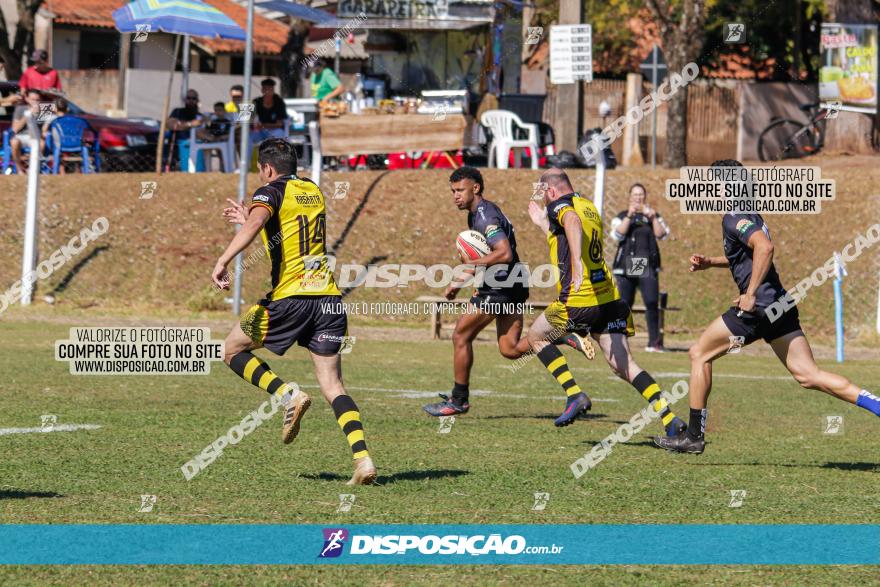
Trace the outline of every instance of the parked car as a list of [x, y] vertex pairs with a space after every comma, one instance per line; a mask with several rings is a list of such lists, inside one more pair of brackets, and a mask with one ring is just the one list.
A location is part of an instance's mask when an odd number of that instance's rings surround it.
[[[155, 168], [155, 156], [159, 130], [159, 121], [136, 120], [121, 118], [114, 118], [86, 112], [66, 97], [52, 92], [46, 92], [44, 95], [47, 102], [62, 96], [67, 100], [70, 114], [78, 116], [86, 120], [98, 135], [101, 155], [101, 171], [148, 171]], [[0, 107], [0, 132], [5, 131], [11, 124], [14, 106]], [[19, 92], [18, 82], [0, 81], [0, 97], [4, 98]]]

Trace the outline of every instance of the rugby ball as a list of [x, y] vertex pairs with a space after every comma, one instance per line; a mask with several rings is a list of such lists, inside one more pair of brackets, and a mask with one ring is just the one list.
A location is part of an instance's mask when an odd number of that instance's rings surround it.
[[462, 232], [457, 236], [456, 243], [457, 248], [464, 259], [471, 260], [476, 260], [490, 253], [491, 249], [488, 244], [484, 236], [479, 232], [472, 230], [467, 230]]

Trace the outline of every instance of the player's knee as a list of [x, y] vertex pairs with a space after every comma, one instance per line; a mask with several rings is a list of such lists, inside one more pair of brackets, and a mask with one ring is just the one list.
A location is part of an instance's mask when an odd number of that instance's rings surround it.
[[453, 345], [458, 347], [470, 345], [474, 338], [469, 332], [465, 332], [455, 331], [452, 336]]
[[802, 372], [794, 373], [793, 375], [796, 381], [805, 389], [819, 389], [819, 371], [812, 372], [808, 371], [806, 372]]
[[690, 347], [688, 351], [691, 362], [704, 362], [705, 353], [699, 344], [695, 344]]

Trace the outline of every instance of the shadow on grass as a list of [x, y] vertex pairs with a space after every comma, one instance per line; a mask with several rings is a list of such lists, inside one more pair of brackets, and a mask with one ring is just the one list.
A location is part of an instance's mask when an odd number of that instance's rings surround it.
[[835, 469], [845, 471], [851, 471], [880, 472], [880, 463], [856, 462], [828, 462], [821, 464], [815, 464], [805, 463], [801, 464], [793, 463], [742, 462], [724, 462], [700, 463], [695, 460], [693, 463], [702, 466], [722, 466], [726, 467], [741, 466], [785, 467], [792, 468], [812, 468]]
[[[440, 469], [438, 470], [427, 470], [405, 471], [388, 475], [380, 475], [377, 479], [376, 484], [381, 485], [391, 484], [401, 481], [415, 481], [434, 480], [446, 478], [454, 478], [470, 474], [470, 472], [465, 470]], [[315, 474], [300, 474], [298, 477], [311, 480], [332, 481], [347, 481], [349, 477], [333, 473], [322, 472]]]
[[101, 253], [110, 248], [109, 245], [101, 245], [95, 247], [89, 254], [77, 262], [67, 273], [51, 292], [51, 294], [57, 294], [63, 292], [78, 273], [89, 263]]
[[[481, 416], [476, 417], [475, 419], [485, 419], [489, 420], [502, 419], [537, 419], [554, 420], [559, 417], [560, 414], [552, 413], [550, 414], [525, 414], [503, 415]], [[594, 413], [587, 413], [578, 417], [577, 420], [601, 420], [613, 423], [621, 424], [625, 421], [610, 420], [606, 420], [607, 416], [606, 414]]]
[[53, 492], [24, 491], [20, 490], [0, 490], [0, 500], [7, 499], [17, 499], [40, 498], [52, 498], [63, 497], [63, 495]]

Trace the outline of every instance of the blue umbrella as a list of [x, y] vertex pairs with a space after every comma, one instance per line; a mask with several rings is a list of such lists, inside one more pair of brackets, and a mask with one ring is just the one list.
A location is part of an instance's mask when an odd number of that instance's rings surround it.
[[213, 38], [217, 37], [231, 39], [246, 40], [245, 31], [231, 19], [216, 8], [198, 0], [136, 0], [112, 12], [112, 16], [119, 32], [133, 33], [144, 30], [143, 25], [148, 25], [147, 32], [164, 32], [172, 34], [191, 35]]

